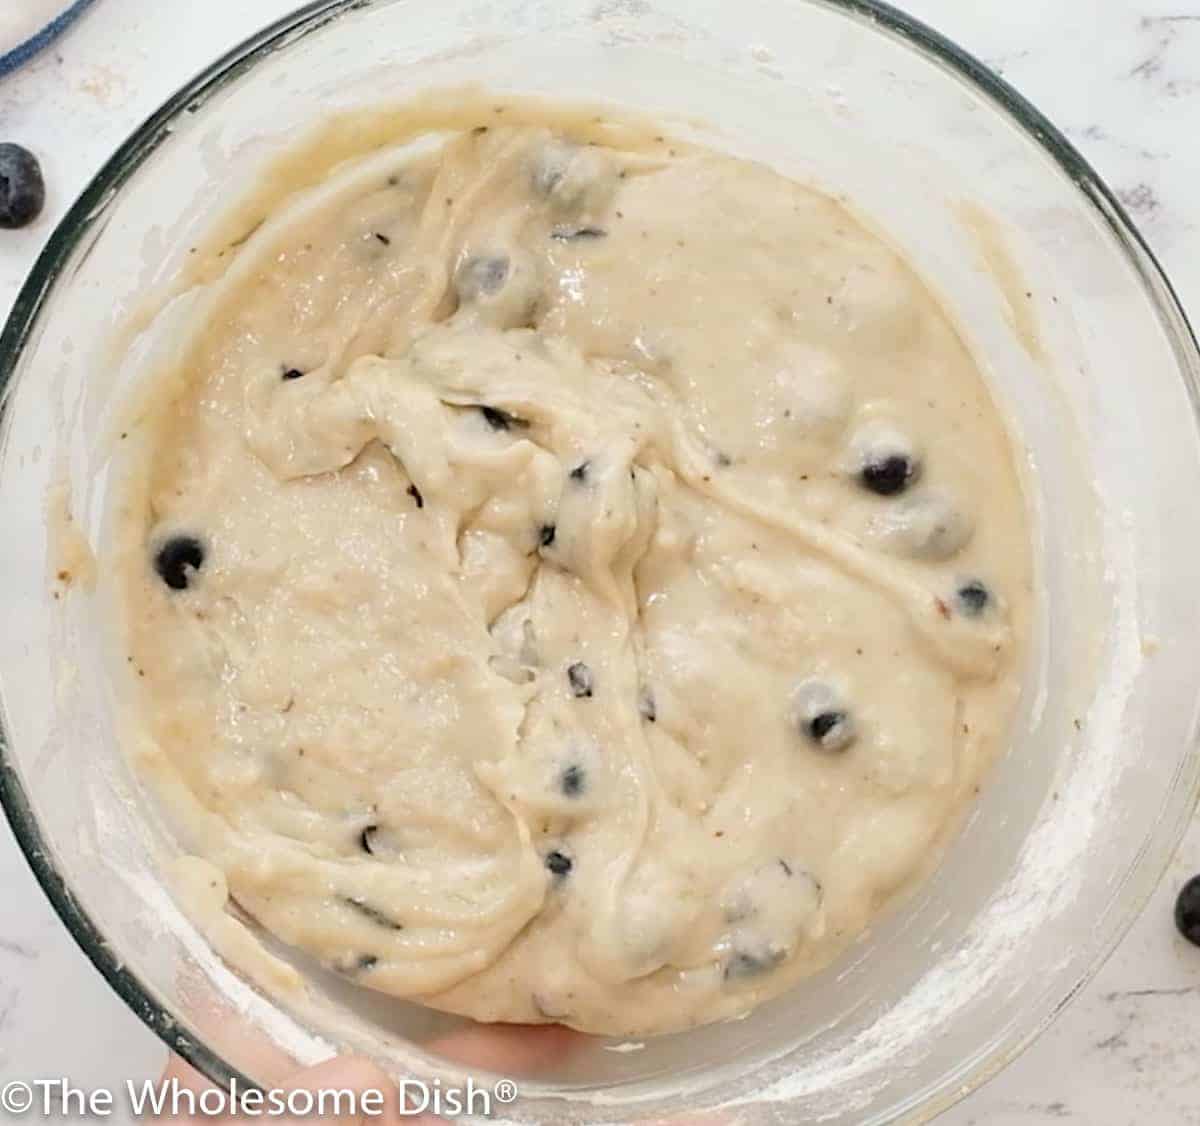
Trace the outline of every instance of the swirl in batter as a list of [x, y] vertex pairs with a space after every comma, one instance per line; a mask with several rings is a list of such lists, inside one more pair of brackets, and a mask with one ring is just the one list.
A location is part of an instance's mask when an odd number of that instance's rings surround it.
[[223, 870], [236, 904], [271, 932], [363, 985], [485, 1020], [557, 1021], [598, 1033], [646, 1035], [740, 1014], [829, 962], [931, 858], [1004, 739], [1018, 693], [1031, 586], [1025, 508], [1009, 436], [975, 363], [937, 302], [897, 255], [832, 199], [752, 163], [625, 130], [616, 144], [599, 121], [571, 130], [489, 112], [484, 126], [372, 153], [287, 196], [243, 245], [230, 248], [196, 305], [173, 375], [139, 417], [146, 458], [126, 491], [120, 569], [145, 767], [192, 851]]

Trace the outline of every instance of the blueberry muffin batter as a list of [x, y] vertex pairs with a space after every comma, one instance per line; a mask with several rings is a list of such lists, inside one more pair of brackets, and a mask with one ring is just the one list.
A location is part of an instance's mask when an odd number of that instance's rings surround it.
[[589, 117], [550, 128], [516, 104], [482, 109], [469, 127], [375, 150], [275, 199], [263, 223], [216, 253], [165, 375], [131, 427], [144, 451], [122, 500], [119, 567], [141, 763], [189, 849], [224, 872], [235, 905], [269, 932], [361, 985], [488, 1021], [559, 1021], [593, 1033], [650, 1034], [741, 1014], [831, 961], [933, 857], [1003, 740], [1017, 698], [1030, 598], [1030, 555], [1020, 483], [1008, 437], [978, 369], [942, 310], [905, 263], [836, 201], [759, 166]]

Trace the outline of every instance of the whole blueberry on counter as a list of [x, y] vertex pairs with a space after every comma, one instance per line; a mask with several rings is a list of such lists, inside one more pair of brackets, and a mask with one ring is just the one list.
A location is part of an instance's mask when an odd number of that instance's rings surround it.
[[45, 201], [45, 188], [41, 167], [33, 153], [21, 146], [13, 143], [0, 143], [0, 228], [13, 229], [25, 227], [34, 221], [42, 212]]
[[1185, 884], [1178, 896], [1175, 909], [1175, 919], [1177, 927], [1182, 936], [1194, 945], [1200, 946], [1200, 876], [1195, 876]]

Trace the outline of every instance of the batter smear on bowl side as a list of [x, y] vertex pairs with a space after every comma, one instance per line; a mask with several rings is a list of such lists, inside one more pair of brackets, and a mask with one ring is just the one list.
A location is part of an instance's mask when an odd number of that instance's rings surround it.
[[1019, 692], [1032, 585], [1025, 505], [1010, 438], [977, 366], [940, 306], [900, 257], [837, 202], [759, 165], [591, 120], [577, 129], [529, 113], [480, 113], [482, 123], [344, 163], [310, 187], [284, 194], [258, 228], [211, 271], [173, 365], [139, 415], [143, 454], [124, 491], [118, 564], [143, 767], [188, 849], [224, 871], [235, 903], [263, 927], [361, 985], [488, 1021], [558, 1021], [596, 1033], [647, 1035], [741, 1014], [830, 962], [936, 854], [1005, 738]]

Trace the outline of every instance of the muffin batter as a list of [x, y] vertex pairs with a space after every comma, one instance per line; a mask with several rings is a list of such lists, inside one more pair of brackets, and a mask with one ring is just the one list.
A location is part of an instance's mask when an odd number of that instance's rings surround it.
[[741, 1014], [829, 962], [931, 858], [1002, 741], [1017, 697], [1031, 581], [1024, 504], [1008, 436], [974, 362], [937, 303], [898, 256], [833, 200], [760, 166], [624, 129], [618, 145], [599, 119], [550, 130], [535, 114], [487, 108], [477, 127], [371, 153], [283, 200], [250, 236], [222, 249], [172, 366], [135, 426], [145, 452], [124, 496], [119, 571], [144, 766], [191, 851], [220, 868], [241, 911], [359, 984], [488, 1021], [557, 1021], [600, 1034], [648, 1034]]

